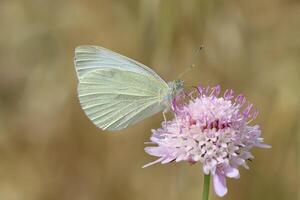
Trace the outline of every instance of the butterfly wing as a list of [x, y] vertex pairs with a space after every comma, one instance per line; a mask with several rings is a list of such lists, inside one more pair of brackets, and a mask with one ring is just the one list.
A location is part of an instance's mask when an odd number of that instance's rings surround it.
[[165, 82], [161, 77], [156, 74], [153, 70], [142, 64], [134, 60], [122, 55], [104, 48], [103, 47], [84, 45], [85, 46], [80, 46], [75, 49], [75, 63], [77, 74], [80, 80], [85, 74], [98, 69], [116, 69], [129, 71], [138, 73], [155, 77], [159, 81]]
[[164, 109], [165, 107], [162, 102], [168, 94], [169, 88], [166, 83], [156, 79], [157, 78], [148, 74], [139, 73], [141, 72], [126, 71], [113, 68], [105, 68], [92, 71], [84, 75], [80, 80], [78, 89], [79, 99], [83, 109], [87, 115], [95, 125], [104, 130], [119, 130], [136, 123]]

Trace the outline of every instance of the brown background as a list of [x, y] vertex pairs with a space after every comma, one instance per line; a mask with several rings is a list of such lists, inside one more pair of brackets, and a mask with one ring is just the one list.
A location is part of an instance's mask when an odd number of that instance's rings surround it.
[[[241, 179], [228, 181], [229, 193], [224, 199], [238, 200], [251, 200], [264, 199], [269, 200], [298, 199], [299, 171], [298, 167], [300, 131], [300, 95], [299, 91], [300, 77], [300, 2], [295, 0], [254, 0], [250, 1], [210, 0], [87, 0], [0, 0], [0, 173], [0, 200], [161, 200], [197, 200], [201, 199], [202, 185], [202, 173], [200, 165], [191, 166], [186, 163], [163, 165], [157, 165], [143, 170], [141, 166], [155, 159], [143, 152], [144, 142], [148, 141], [152, 128], [159, 128], [163, 115], [158, 114], [130, 128], [114, 133], [103, 133], [90, 122], [81, 109], [76, 96], [77, 81], [73, 63], [73, 52], [75, 47], [82, 44], [91, 44], [100, 45], [126, 55], [150, 66], [166, 80], [172, 80], [193, 63], [197, 65], [196, 69], [184, 76], [187, 87], [198, 84], [209, 85], [221, 84], [223, 89], [232, 88], [239, 93], [244, 93], [247, 97], [261, 112], [256, 122], [261, 125], [265, 142], [272, 145], [272, 150], [254, 149], [256, 159], [250, 164], [251, 170], [241, 169]], [[197, 55], [193, 51], [203, 44], [206, 49]], [[211, 199], [220, 199], [212, 193]]]

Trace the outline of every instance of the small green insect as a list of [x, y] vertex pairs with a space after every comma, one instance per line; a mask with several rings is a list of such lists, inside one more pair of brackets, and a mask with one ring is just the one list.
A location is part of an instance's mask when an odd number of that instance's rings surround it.
[[151, 69], [144, 65], [134, 60], [104, 48], [96, 46], [80, 46], [75, 49], [75, 66], [79, 82], [78, 89], [78, 96], [82, 107], [89, 119], [98, 127], [102, 129], [111, 131], [123, 129], [159, 112], [162, 111], [166, 112], [171, 106], [171, 102], [176, 95], [183, 90], [183, 80], [177, 80], [167, 83]]

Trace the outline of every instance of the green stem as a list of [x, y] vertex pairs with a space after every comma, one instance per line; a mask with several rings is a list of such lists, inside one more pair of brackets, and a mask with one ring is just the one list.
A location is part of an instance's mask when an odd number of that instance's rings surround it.
[[204, 175], [203, 191], [202, 200], [208, 200], [209, 198], [209, 193], [210, 179], [210, 175]]

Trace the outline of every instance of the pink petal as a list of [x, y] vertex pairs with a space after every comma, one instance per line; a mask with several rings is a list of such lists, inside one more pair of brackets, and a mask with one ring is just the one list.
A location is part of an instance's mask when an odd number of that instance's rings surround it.
[[167, 149], [162, 147], [146, 147], [145, 150], [147, 153], [153, 156], [161, 157], [167, 155], [168, 155]]
[[232, 178], [239, 178], [240, 174], [239, 176], [239, 172], [238, 169], [232, 167], [228, 167], [226, 170], [226, 172], [225, 172], [227, 177]]
[[176, 158], [170, 157], [168, 158], [164, 158], [164, 160], [162, 160], [161, 164], [166, 164], [174, 160]]
[[145, 168], [160, 162], [164, 159], [163, 158], [159, 158], [159, 159], [149, 163], [143, 166], [142, 168]]
[[226, 194], [228, 190], [227, 191], [225, 176], [221, 175], [220, 175], [217, 173], [213, 175], [213, 183], [214, 189], [217, 195], [221, 197], [222, 197]]

